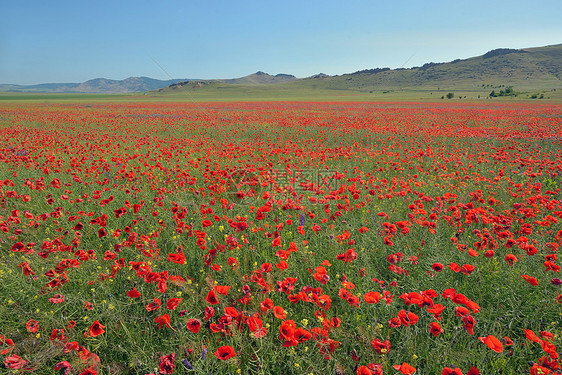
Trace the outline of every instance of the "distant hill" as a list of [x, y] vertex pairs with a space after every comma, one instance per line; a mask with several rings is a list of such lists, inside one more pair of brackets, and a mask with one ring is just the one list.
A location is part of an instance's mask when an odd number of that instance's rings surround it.
[[123, 80], [113, 80], [102, 78], [93, 79], [80, 83], [49, 83], [33, 85], [20, 85], [0, 84], [0, 92], [6, 92], [66, 93], [129, 93], [150, 91], [159, 89], [181, 81], [186, 81], [185, 79], [165, 80], [159, 80], [146, 77], [130, 77]]
[[112, 80], [99, 78], [80, 83], [51, 83], [27, 86], [0, 84], [0, 91], [15, 92], [60, 93], [130, 93], [151, 91], [158, 95], [174, 94], [180, 96], [182, 92], [195, 90], [210, 97], [222, 97], [227, 94], [236, 99], [237, 93], [254, 95], [260, 98], [263, 92], [276, 96], [275, 92], [301, 92], [305, 97], [311, 92], [333, 92], [333, 90], [346, 90], [350, 92], [385, 93], [402, 90], [441, 92], [445, 90], [473, 92], [479, 94], [486, 94], [496, 88], [512, 86], [515, 91], [528, 93], [535, 90], [549, 91], [562, 90], [562, 44], [543, 47], [518, 49], [500, 48], [489, 51], [480, 56], [446, 62], [430, 62], [418, 67], [393, 69], [383, 67], [365, 69], [351, 73], [332, 76], [321, 73], [305, 78], [299, 79], [289, 74], [279, 74], [273, 75], [260, 71], [240, 78], [199, 80], [193, 79], [158, 80], [146, 77], [132, 77], [122, 80]]
[[244, 77], [233, 79], [221, 80], [226, 83], [237, 84], [273, 84], [289, 82], [298, 79], [294, 76], [289, 74], [280, 74], [272, 75], [259, 71], [255, 73]]
[[208, 80], [196, 82], [183, 82], [159, 90], [160, 94], [180, 94], [182, 90], [203, 89], [209, 96], [214, 89], [219, 97], [223, 93], [233, 96], [237, 90], [243, 94], [250, 91], [259, 96], [258, 91], [270, 93], [274, 90], [286, 92], [291, 90], [302, 92], [344, 90], [356, 92], [387, 92], [399, 90], [433, 91], [440, 92], [444, 90], [477, 92], [485, 95], [496, 88], [511, 86], [516, 90], [521, 91], [562, 89], [562, 44], [543, 47], [519, 49], [500, 48], [487, 52], [480, 56], [440, 63], [430, 62], [418, 67], [394, 69], [386, 68], [371, 68], [345, 74], [332, 76], [321, 73], [302, 79], [297, 79], [293, 76], [279, 75], [273, 76], [262, 72], [258, 72], [242, 78], [227, 80]]
[[169, 87], [160, 89], [159, 92], [170, 90], [177, 90], [183, 88], [198, 88], [212, 84], [243, 85], [271, 85], [290, 82], [293, 81], [298, 80], [295, 76], [288, 74], [281, 74], [271, 75], [261, 71], [239, 78], [229, 79], [190, 80], [172, 83]]
[[507, 49], [503, 48], [490, 51], [481, 56], [464, 59], [459, 59], [445, 63], [436, 63], [430, 62], [418, 67], [403, 69], [375, 68], [363, 70], [338, 76], [327, 77], [319, 75], [307, 78], [301, 81], [299, 85], [311, 86], [328, 89], [368, 90], [436, 88], [454, 88], [471, 89], [479, 87], [512, 86], [522, 89], [557, 88], [562, 87], [562, 44], [544, 47], [520, 49]]

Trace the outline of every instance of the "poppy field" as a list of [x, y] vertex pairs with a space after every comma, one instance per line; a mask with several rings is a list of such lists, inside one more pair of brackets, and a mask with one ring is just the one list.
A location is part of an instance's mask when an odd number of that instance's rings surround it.
[[0, 103], [0, 357], [2, 373], [71, 374], [470, 374], [561, 374], [562, 296], [559, 251], [562, 240], [562, 106], [557, 104], [487, 103], [323, 103], [287, 102], [225, 103]]

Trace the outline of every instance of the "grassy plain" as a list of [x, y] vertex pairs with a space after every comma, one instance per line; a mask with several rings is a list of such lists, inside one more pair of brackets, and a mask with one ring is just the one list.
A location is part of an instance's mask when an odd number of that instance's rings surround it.
[[[440, 100], [436, 103], [356, 102], [353, 96], [316, 96], [317, 102], [297, 101], [305, 92], [288, 91], [270, 101], [262, 101], [279, 92], [213, 89], [195, 91], [188, 101], [182, 96], [71, 96], [23, 95], [0, 102], [0, 296], [0, 351], [7, 373], [26, 371], [52, 375], [71, 366], [77, 374], [377, 374], [409, 373], [424, 374], [477, 374], [513, 374], [557, 372], [562, 298], [558, 248], [562, 245], [561, 162], [562, 106], [553, 103], [512, 99], [472, 101]], [[222, 99], [233, 98], [237, 101], [211, 102], [220, 90]]]

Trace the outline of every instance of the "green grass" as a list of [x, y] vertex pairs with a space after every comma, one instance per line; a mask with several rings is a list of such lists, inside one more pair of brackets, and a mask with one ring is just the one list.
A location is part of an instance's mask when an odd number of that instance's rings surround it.
[[55, 93], [26, 93], [4, 92], [0, 92], [0, 102], [20, 101], [39, 102], [39, 101], [46, 102], [56, 102], [60, 101], [79, 102], [88, 100], [103, 101], [125, 99], [129, 97], [129, 94], [91, 94], [61, 93], [63, 94]]
[[[544, 353], [539, 344], [527, 341], [522, 329], [554, 332], [558, 351], [561, 345], [559, 288], [549, 281], [561, 274], [545, 270], [544, 258], [562, 225], [560, 220], [544, 227], [536, 222], [560, 211], [560, 144], [549, 136], [559, 134], [561, 105], [533, 106], [540, 101], [485, 101], [486, 106], [465, 105], [457, 100], [443, 100], [451, 105], [395, 103], [206, 103], [201, 105], [160, 101], [138, 102], [139, 98], [123, 98], [89, 107], [82, 102], [60, 99], [58, 103], [7, 102], [0, 103], [0, 182], [0, 226], [0, 255], [0, 334], [16, 342], [12, 352], [37, 366], [36, 374], [54, 375], [54, 365], [66, 359], [78, 373], [87, 367], [73, 350], [64, 354], [62, 342], [48, 339], [54, 329], [64, 328], [67, 338], [100, 357], [99, 374], [157, 373], [161, 356], [176, 353], [176, 374], [315, 374], [354, 373], [356, 365], [380, 362], [386, 374], [397, 373], [391, 366], [407, 362], [424, 374], [439, 374], [445, 366], [461, 368], [465, 374], [473, 364], [485, 374], [525, 374]], [[298, 278], [294, 294], [306, 286], [320, 289], [333, 300], [326, 316], [341, 318], [341, 326], [331, 330], [328, 337], [342, 343], [327, 360], [312, 339], [286, 349], [278, 336], [282, 319], [261, 310], [260, 302], [267, 297], [287, 312], [286, 318], [309, 330], [323, 325], [314, 313], [322, 309], [312, 301], [293, 303], [276, 287], [286, 276]], [[463, 329], [453, 302], [438, 295], [434, 301], [447, 307], [439, 321], [445, 332], [434, 338], [426, 327], [436, 319], [423, 307], [403, 304], [400, 295], [432, 289], [439, 294], [451, 287], [479, 304], [473, 336]], [[247, 318], [258, 313], [268, 331], [262, 340], [251, 335], [247, 323], [231, 324], [231, 334], [211, 331], [204, 322], [205, 296], [215, 284], [232, 286], [227, 296], [220, 296], [213, 323], [231, 306]], [[315, 170], [338, 172], [324, 192], [297, 189], [284, 173], [289, 168], [297, 182], [304, 182], [298, 171]], [[351, 305], [338, 296], [345, 278], [356, 286], [350, 291], [361, 299], [370, 290], [394, 295], [391, 303]], [[131, 263], [143, 261], [153, 271], [183, 276], [185, 284], [168, 283], [165, 292], [133, 270]], [[64, 259], [80, 259], [79, 268], [66, 268], [69, 281], [60, 290], [43, 293], [50, 269], [60, 269]], [[533, 229], [528, 239], [539, 251], [530, 257], [518, 245], [508, 248], [498, 234], [500, 226], [518, 239], [524, 222]], [[491, 258], [459, 250], [452, 240], [477, 249], [478, 233], [488, 231], [497, 245]], [[477, 339], [489, 335], [512, 338], [516, 345], [496, 354]], [[247, 175], [264, 184], [232, 188], [227, 175], [249, 167], [257, 169]], [[405, 308], [421, 318], [414, 326], [391, 328], [388, 321]], [[288, 270], [279, 270], [276, 250], [288, 248], [293, 241], [298, 250], [288, 255]], [[264, 262], [274, 265], [264, 277], [272, 291], [266, 293], [253, 277]], [[237, 356], [223, 363], [212, 354], [221, 345], [233, 345]], [[303, 194], [303, 209], [283, 207], [292, 189]], [[227, 246], [210, 263], [222, 266], [221, 272], [205, 264], [203, 257], [216, 245]], [[309, 272], [327, 260], [328, 283], [322, 285]], [[386, 223], [408, 222], [409, 232], [385, 235]], [[391, 340], [390, 352], [377, 354], [370, 344], [374, 338]], [[388, 256], [399, 251], [405, 258], [397, 264], [409, 273], [390, 271]], [[83, 337], [95, 319], [105, 325], [105, 333], [97, 337]], [[45, 257], [38, 255], [44, 244], [58, 237], [63, 245]], [[236, 191], [252, 187], [260, 194], [249, 202], [237, 199]], [[474, 265], [475, 271], [467, 275], [448, 269], [449, 262]], [[204, 234], [206, 250], [188, 228], [178, 233], [179, 220]], [[108, 236], [99, 237], [100, 225], [90, 221], [106, 213]], [[104, 259], [109, 250], [126, 263], [109, 278], [115, 260]], [[197, 335], [187, 330], [185, 322], [195, 317], [204, 323]], [[35, 243], [33, 253], [11, 251], [15, 242]], [[166, 259], [181, 246], [187, 263], [175, 264]], [[167, 312], [171, 317], [171, 326], [160, 329], [153, 319]], [[249, 228], [237, 232], [227, 220], [241, 221], [246, 216]], [[352, 247], [358, 258], [349, 263], [337, 258]], [[252, 298], [245, 304], [239, 301], [245, 284], [251, 286]], [[35, 318], [41, 329], [36, 333], [27, 332], [25, 322]], [[169, 298], [183, 298], [176, 311], [165, 308]], [[536, 276], [540, 284], [534, 287], [522, 280], [521, 274]], [[28, 261], [36, 276], [25, 276], [19, 264]], [[146, 311], [154, 297], [164, 302], [158, 311]], [[504, 258], [508, 252], [522, 257], [510, 267]], [[337, 197], [327, 203], [313, 203], [306, 196], [324, 200], [327, 194]], [[66, 296], [60, 305], [48, 301], [56, 292]], [[445, 264], [443, 272], [431, 273], [433, 262]], [[134, 287], [142, 294], [138, 300], [125, 295]], [[278, 233], [282, 246], [272, 247], [273, 231]], [[259, 221], [257, 207], [271, 207]], [[451, 218], [455, 207], [460, 207], [458, 225]], [[189, 371], [180, 360], [187, 358], [195, 369]], [[127, 206], [127, 214], [117, 217], [115, 210]], [[227, 261], [231, 256], [239, 262], [233, 270]], [[87, 260], [79, 250], [96, 252]], [[85, 225], [81, 230], [74, 229], [78, 220]], [[383, 289], [372, 278], [386, 281]], [[384, 237], [391, 236], [392, 246], [385, 244]], [[537, 118], [550, 125], [537, 127]], [[127, 205], [142, 204], [135, 212]], [[473, 197], [481, 189], [482, 202]], [[350, 238], [337, 240], [347, 230]], [[85, 301], [93, 304], [92, 310], [85, 309]], [[219, 89], [210, 87], [209, 98]], [[304, 220], [303, 233], [296, 227]], [[250, 99], [265, 91], [253, 91]], [[2, 369], [14, 375], [22, 371]], [[432, 231], [426, 221], [435, 223]]]
[[202, 87], [194, 88], [195, 83], [190, 83], [183, 86], [168, 87], [161, 90], [144, 93], [130, 94], [51, 94], [29, 93], [0, 93], [0, 101], [42, 101], [46, 102], [67, 101], [97, 101], [106, 100], [129, 101], [172, 101], [195, 102], [236, 101], [409, 101], [438, 102], [450, 92], [455, 94], [452, 100], [467, 101], [485, 101], [492, 90], [499, 92], [503, 87], [512, 86], [518, 97], [494, 98], [493, 101], [532, 100], [533, 95], [543, 95], [544, 99], [537, 99], [538, 103], [562, 101], [562, 44], [551, 46], [525, 49], [523, 53], [513, 53], [485, 58], [481, 56], [430, 66], [407, 69], [398, 69], [374, 73], [345, 74], [322, 78], [307, 78], [279, 84], [235, 84], [218, 81], [203, 81]]

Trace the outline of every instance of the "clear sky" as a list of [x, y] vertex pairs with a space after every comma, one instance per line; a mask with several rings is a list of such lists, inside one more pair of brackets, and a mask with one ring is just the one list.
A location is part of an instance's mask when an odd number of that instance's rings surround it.
[[53, 82], [80, 82], [94, 78], [124, 79], [130, 76], [147, 76], [159, 79], [180, 78], [237, 78], [260, 70], [271, 74], [286, 73], [304, 77], [318, 73], [341, 74], [369, 68], [382, 67], [392, 68], [418, 66], [428, 62], [443, 62], [480, 55], [494, 48], [522, 48], [562, 43], [562, 3], [558, 0], [463, 0], [396, 0], [344, 1], [322, 0], [278, 1], [156, 0], [67, 1], [5, 0], [0, 8], [0, 83], [29, 84]]

